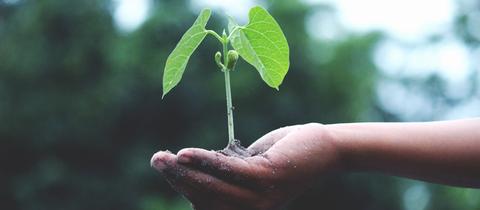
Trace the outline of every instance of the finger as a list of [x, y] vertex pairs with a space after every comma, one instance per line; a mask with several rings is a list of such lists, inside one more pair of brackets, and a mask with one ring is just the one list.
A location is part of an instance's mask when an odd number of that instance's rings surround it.
[[[338, 157], [334, 145], [324, 139], [323, 135], [327, 135], [317, 131], [313, 132], [309, 129], [304, 130], [306, 131], [294, 132], [287, 135], [270, 148], [268, 151], [264, 153], [264, 156], [270, 160], [276, 168], [280, 171], [292, 173], [297, 173], [302, 169], [312, 169], [308, 172], [314, 173], [318, 168], [318, 170], [331, 167], [330, 164], [334, 163], [334, 159]], [[320, 154], [322, 158], [318, 158]]]
[[165, 168], [162, 172], [163, 174], [174, 188], [186, 196], [187, 198], [198, 206], [217, 206], [226, 203], [233, 202], [237, 205], [241, 205], [241, 203], [248, 203], [256, 201], [257, 197], [255, 193], [249, 190], [233, 185], [208, 174], [202, 172], [174, 162], [167, 162]]
[[262, 176], [266, 171], [265, 164], [263, 163], [256, 157], [242, 159], [237, 157], [227, 156], [217, 152], [194, 148], [182, 149], [177, 154], [179, 163], [194, 167], [204, 172], [212, 174], [222, 179], [241, 184], [255, 184]]
[[297, 160], [299, 155], [307, 155], [308, 151], [308, 146], [303, 144], [305, 143], [299, 140], [305, 137], [298, 134], [300, 133], [293, 132], [286, 135], [279, 141], [263, 154], [271, 161], [278, 164], [285, 164]]
[[250, 151], [255, 155], [257, 155], [263, 153], [267, 150], [279, 140], [286, 136], [289, 133], [293, 130], [297, 128], [298, 128], [298, 124], [293, 126], [288, 126], [277, 129], [266, 134], [260, 138], [252, 144], [247, 148]]
[[178, 192], [186, 196], [190, 201], [194, 202], [194, 200], [202, 200], [194, 195], [201, 195], [204, 193], [197, 193], [192, 190], [194, 189], [189, 189], [185, 187], [183, 183], [177, 183], [177, 181], [184, 172], [180, 169], [175, 166], [177, 161], [177, 157], [173, 154], [167, 151], [165, 152], [161, 151], [154, 154], [151, 159], [151, 166], [160, 172], [166, 179], [173, 188]]
[[216, 199], [222, 201], [240, 203], [244, 202], [249, 203], [256, 200], [256, 194], [249, 190], [231, 184], [212, 176], [196, 170], [188, 168], [185, 166], [178, 165], [175, 169], [166, 171], [165, 176], [169, 179], [175, 179], [175, 186], [181, 190], [187, 197], [196, 203], [203, 202], [211, 202]]
[[162, 172], [166, 167], [167, 162], [175, 162], [176, 160], [176, 156], [170, 152], [168, 151], [159, 151], [153, 155], [150, 162], [151, 166], [160, 172]]

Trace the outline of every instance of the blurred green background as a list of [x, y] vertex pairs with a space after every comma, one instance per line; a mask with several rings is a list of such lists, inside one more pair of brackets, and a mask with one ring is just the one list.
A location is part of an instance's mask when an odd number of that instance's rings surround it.
[[[213, 56], [220, 46], [214, 38], [207, 38], [192, 58], [181, 83], [165, 100], [161, 99], [164, 62], [184, 31], [191, 25], [201, 7], [209, 4], [198, 1], [170, 0], [153, 0], [149, 2], [147, 18], [139, 24], [120, 22], [121, 8], [136, 11], [135, 4], [119, 7], [120, 1], [100, 0], [78, 1], [42, 0], [0, 0], [0, 210], [67, 210], [95, 209], [183, 210], [190, 209], [188, 202], [173, 191], [157, 172], [150, 168], [149, 159], [155, 151], [168, 149], [175, 152], [184, 147], [223, 148], [227, 142], [227, 135], [223, 76], [213, 63]], [[291, 48], [291, 68], [279, 92], [268, 88], [252, 67], [241, 61], [232, 78], [236, 136], [246, 145], [273, 129], [287, 125], [311, 122], [329, 123], [367, 121], [415, 121], [448, 119], [480, 115], [480, 4], [476, 1], [454, 1], [454, 15], [448, 24], [420, 39], [402, 40], [380, 29], [354, 30], [341, 23], [334, 1], [317, 1], [278, 0], [253, 2], [266, 6], [283, 28]], [[465, 210], [480, 209], [480, 191], [444, 186], [374, 174], [349, 174], [321, 179], [313, 188], [292, 203], [287, 209], [428, 210]], [[214, 14], [208, 27], [220, 32], [226, 24], [222, 7], [214, 7]], [[422, 14], [427, 16], [438, 8], [434, 1]], [[400, 24], [415, 24], [410, 18]], [[376, 4], [365, 5], [375, 11]]]

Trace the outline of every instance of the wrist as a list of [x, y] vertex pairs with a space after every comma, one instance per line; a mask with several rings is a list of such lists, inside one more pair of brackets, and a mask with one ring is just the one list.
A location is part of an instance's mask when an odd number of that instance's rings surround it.
[[315, 170], [320, 174], [324, 174], [326, 170], [333, 173], [342, 173], [352, 171], [355, 167], [352, 160], [352, 146], [350, 138], [345, 134], [352, 133], [349, 128], [347, 128], [346, 124], [332, 124], [328, 125], [317, 123], [309, 123], [304, 125], [299, 129], [304, 129], [310, 132], [310, 137], [306, 137], [312, 146], [311, 152], [306, 154], [305, 158], [311, 160], [314, 165], [318, 166], [319, 170]]
[[324, 126], [328, 134], [328, 139], [334, 146], [337, 155], [337, 159], [336, 164], [338, 168], [341, 172], [350, 172], [359, 171], [360, 169], [358, 162], [355, 157], [355, 156], [360, 150], [359, 144], [355, 144], [355, 137], [359, 135], [355, 133], [355, 128], [350, 125], [352, 124], [330, 124]]

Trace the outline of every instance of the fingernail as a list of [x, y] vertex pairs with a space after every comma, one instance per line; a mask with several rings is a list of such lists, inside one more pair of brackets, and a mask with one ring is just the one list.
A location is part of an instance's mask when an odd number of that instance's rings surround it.
[[156, 168], [156, 169], [161, 171], [165, 169], [166, 167], [165, 163], [161, 160], [157, 158], [157, 159], [154, 160], [152, 166], [152, 167]]
[[156, 169], [161, 171], [165, 169], [166, 168], [166, 164], [165, 163], [159, 155], [155, 154], [155, 156], [154, 154], [151, 160], [151, 167], [155, 168]]
[[185, 163], [190, 163], [191, 161], [191, 157], [185, 154], [180, 154], [182, 155], [178, 156], [178, 162], [180, 163], [187, 164]]

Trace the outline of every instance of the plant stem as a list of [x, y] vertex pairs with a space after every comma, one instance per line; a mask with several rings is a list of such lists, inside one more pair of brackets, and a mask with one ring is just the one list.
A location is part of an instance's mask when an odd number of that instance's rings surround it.
[[216, 38], [221, 42], [223, 43], [224, 42], [223, 38], [214, 31], [212, 30], [206, 30], [207, 33], [212, 35]]
[[228, 44], [228, 38], [224, 35], [222, 43], [223, 47], [223, 51], [224, 59], [223, 58], [225, 69], [224, 73], [225, 77], [226, 98], [227, 103], [227, 107], [228, 125], [229, 145], [234, 143], [234, 131], [233, 114], [233, 110], [231, 93], [230, 78], [230, 70], [232, 69], [226, 69], [227, 64]]

